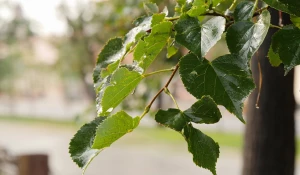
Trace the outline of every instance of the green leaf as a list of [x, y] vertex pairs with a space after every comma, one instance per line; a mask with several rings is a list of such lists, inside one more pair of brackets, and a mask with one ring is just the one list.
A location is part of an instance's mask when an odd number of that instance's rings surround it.
[[187, 0], [176, 0], [176, 2], [180, 5], [185, 5], [187, 2]]
[[[102, 70], [106, 71], [108, 70], [108, 66], [113, 63], [120, 59], [125, 54], [125, 50], [123, 48], [123, 40], [120, 38], [115, 38], [110, 40], [109, 40], [100, 53], [98, 57], [97, 62], [93, 75], [94, 83], [96, 84], [102, 81], [105, 76], [101, 75]], [[115, 70], [111, 70], [109, 71], [113, 71]]]
[[219, 5], [222, 1], [225, 1], [223, 0], [212, 0], [213, 7], [215, 7]]
[[103, 78], [103, 79], [108, 76], [112, 74], [118, 67], [120, 62], [120, 60], [117, 60], [116, 62], [109, 64], [106, 68], [101, 71], [101, 78]]
[[172, 23], [170, 22], [163, 22], [159, 24], [158, 24], [153, 27], [150, 35], [143, 40], [140, 40], [136, 47], [135, 51], [134, 52], [134, 61], [138, 63], [136, 64], [143, 69], [144, 69], [144, 71], [148, 68], [157, 56], [165, 46], [170, 35], [171, 31]]
[[236, 54], [240, 56], [241, 58], [246, 60], [250, 60], [255, 52], [257, 51], [264, 40], [264, 39], [267, 34], [270, 24], [270, 14], [267, 10], [263, 11], [258, 22], [255, 24], [249, 21], [240, 21], [234, 24], [228, 29], [226, 37], [227, 44], [229, 49], [232, 54]]
[[108, 147], [117, 140], [126, 134], [131, 132], [138, 126], [140, 119], [139, 117], [133, 118], [123, 111], [121, 111], [117, 113], [109, 117], [108, 117], [97, 127], [96, 134], [92, 147], [93, 149], [97, 149], [99, 150]]
[[183, 13], [185, 13], [191, 9], [192, 7], [192, 3], [193, 5], [192, 1], [182, 0], [177, 0], [177, 3], [175, 9], [176, 14], [179, 16]]
[[291, 15], [290, 16], [291, 20], [294, 25], [300, 29], [300, 17], [295, 16]]
[[173, 109], [171, 108], [166, 111], [162, 110], [160, 110], [156, 113], [155, 118], [156, 122], [157, 122], [165, 126], [180, 132], [186, 126], [187, 122], [185, 118], [183, 113], [178, 109]]
[[132, 29], [125, 35], [124, 42], [125, 47], [128, 51], [128, 47], [132, 45], [132, 43], [135, 43], [136, 41], [136, 36], [142, 32], [143, 33], [151, 29], [152, 20], [152, 16], [148, 16], [150, 17], [145, 17], [141, 18], [137, 21], [135, 23], [136, 25], [137, 26]]
[[205, 55], [221, 38], [221, 36], [225, 29], [225, 22], [226, 22], [225, 18], [221, 17], [214, 17], [209, 20], [206, 22], [201, 26], [201, 25], [200, 21], [196, 18], [187, 16], [188, 15], [183, 15], [179, 20], [175, 26], [175, 30], [177, 31], [175, 38], [178, 43], [184, 46], [190, 50], [194, 53], [199, 56], [205, 56]]
[[188, 144], [188, 150], [192, 153], [195, 164], [199, 166], [209, 170], [215, 175], [216, 175], [216, 166], [217, 160], [219, 157], [219, 145], [211, 138], [200, 131], [200, 130], [196, 129], [190, 124], [191, 125], [187, 125], [184, 129], [184, 135], [186, 140]]
[[167, 58], [171, 58], [173, 56], [178, 52], [178, 48], [174, 46], [171, 46], [167, 48]]
[[211, 62], [208, 61], [204, 58], [200, 58], [195, 55], [191, 53], [181, 58], [179, 68], [181, 78], [188, 92], [200, 100], [205, 94], [211, 96], [218, 105], [222, 105], [229, 111], [234, 114], [244, 123], [242, 112], [243, 107], [243, 103], [245, 99], [255, 87], [248, 66], [245, 61], [237, 56], [233, 55], [225, 55], [218, 58]]
[[300, 1], [296, 0], [265, 0], [263, 1], [272, 7], [280, 11], [282, 11], [288, 13], [292, 15], [299, 16], [300, 18]]
[[270, 62], [272, 66], [277, 67], [283, 62], [280, 60], [279, 54], [275, 53], [274, 52], [272, 46], [271, 46], [268, 53], [268, 57]]
[[194, 0], [192, 8], [187, 12], [188, 15], [192, 17], [196, 17], [200, 15], [205, 13], [208, 9], [209, 8], [209, 4], [206, 1], [202, 0]]
[[252, 20], [252, 16], [255, 9], [254, 7], [254, 3], [251, 1], [243, 1], [239, 3], [235, 9], [234, 13], [234, 17], [235, 21], [248, 21]]
[[159, 12], [159, 8], [158, 7], [155, 3], [149, 2], [144, 2], [144, 8], [147, 14], [149, 15], [154, 14]]
[[174, 38], [170, 38], [168, 39], [167, 52], [167, 58], [170, 58], [178, 52], [178, 47], [175, 46], [175, 40]]
[[83, 169], [83, 174], [87, 167], [94, 157], [98, 155], [101, 151], [101, 149], [94, 149], [92, 148], [92, 144], [94, 140], [96, 134], [96, 130], [97, 126], [105, 120], [105, 117], [97, 117], [96, 119], [89, 123], [81, 127], [81, 128], [74, 136], [70, 141], [69, 152], [73, 160], [79, 167]]
[[282, 62], [283, 62], [285, 70], [285, 74], [286, 74], [292, 69], [296, 66], [300, 64], [300, 29], [293, 25], [289, 25], [284, 27], [273, 35], [272, 42], [272, 46], [274, 53], [278, 53]]
[[141, 74], [135, 71], [130, 71], [126, 68], [122, 67], [122, 68], [117, 69], [112, 76], [110, 81], [110, 85], [109, 85], [105, 88], [101, 102], [100, 107], [98, 111], [98, 115], [106, 115], [109, 113], [129, 95], [136, 87], [143, 78]]
[[124, 40], [120, 38], [116, 38], [109, 40], [100, 53], [97, 60], [97, 63], [94, 70], [93, 76], [95, 87], [97, 94], [102, 85], [107, 82], [107, 79], [105, 79], [108, 75], [112, 74], [117, 68], [121, 59], [123, 58], [126, 53], [126, 52], [136, 40], [137, 35], [138, 35], [150, 29], [151, 25], [152, 17], [142, 17], [144, 18], [139, 18], [135, 23], [137, 26], [128, 32], [125, 37]]
[[161, 14], [154, 14], [152, 17], [151, 27], [152, 27], [164, 21], [166, 15], [163, 13], [159, 13]]
[[222, 116], [217, 106], [217, 105], [210, 96], [204, 96], [194, 104], [190, 108], [183, 112], [191, 122], [197, 123], [201, 123], [210, 124], [217, 123], [220, 119]]

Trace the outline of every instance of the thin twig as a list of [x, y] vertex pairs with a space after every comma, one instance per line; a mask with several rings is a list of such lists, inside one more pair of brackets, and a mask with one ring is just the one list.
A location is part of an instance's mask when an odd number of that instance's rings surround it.
[[225, 18], [226, 19], [233, 19], [231, 18], [233, 17], [222, 14], [218, 13], [214, 11], [215, 12], [209, 13], [200, 14], [199, 16], [221, 16]]
[[151, 76], [159, 73], [167, 72], [174, 71], [175, 68], [171, 68], [169, 69], [165, 69], [157, 71], [156, 71], [146, 74], [142, 75], [145, 77]]
[[172, 74], [167, 82], [162, 89], [160, 89], [156, 95], [155, 95], [151, 101], [146, 107], [143, 113], [140, 117], [141, 118], [143, 118], [149, 111], [154, 102], [158, 97], [165, 89], [165, 88], [169, 88], [168, 87], [175, 75], [179, 68], [179, 64], [177, 64]]
[[257, 55], [258, 66], [259, 74], [259, 82], [258, 93], [256, 101], [256, 105], [255, 105], [258, 110], [259, 108], [259, 104], [261, 92], [262, 85], [263, 79], [261, 65], [258, 52], [256, 53]]

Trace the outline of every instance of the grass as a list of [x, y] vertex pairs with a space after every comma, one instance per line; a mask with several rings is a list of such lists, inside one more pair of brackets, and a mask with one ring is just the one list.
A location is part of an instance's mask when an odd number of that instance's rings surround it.
[[36, 118], [28, 116], [29, 117], [25, 116], [0, 116], [0, 121], [4, 122], [13, 123], [17, 123], [31, 125], [38, 125], [49, 126], [49, 127], [53, 126], [57, 127], [78, 128], [78, 127], [74, 121], [55, 120], [40, 118]]
[[[156, 144], [158, 143], [170, 145], [182, 144], [186, 144], [183, 137], [178, 133], [170, 129], [162, 128], [150, 128], [138, 127], [135, 131], [122, 139], [122, 143], [133, 145], [136, 144], [140, 145], [141, 144]], [[25, 117], [11, 116], [13, 117], [4, 116], [0, 116], [0, 121], [11, 123], [25, 124], [28, 125], [35, 126], [56, 127], [60, 127], [64, 129], [71, 129], [75, 130], [79, 128], [79, 124], [77, 124], [73, 121], [60, 121], [54, 120]], [[243, 148], [243, 134], [239, 133], [230, 133], [218, 131], [204, 131], [203, 132], [214, 139], [215, 141], [219, 143], [220, 147], [224, 148], [228, 148], [241, 151]], [[300, 139], [298, 138], [296, 139], [297, 145], [296, 149], [300, 150]], [[297, 158], [300, 154], [299, 151], [297, 153]]]
[[[185, 144], [184, 138], [181, 135], [181, 134], [174, 131], [170, 129], [160, 128], [143, 128], [141, 127], [134, 131], [133, 136], [136, 140], [141, 140], [142, 143], [149, 142], [167, 142], [171, 144], [178, 144], [180, 143]], [[241, 134], [235, 133], [218, 132], [208, 131], [203, 131], [203, 132], [211, 137], [217, 142], [218, 142], [220, 146], [225, 147], [241, 150], [243, 145], [243, 138]]]

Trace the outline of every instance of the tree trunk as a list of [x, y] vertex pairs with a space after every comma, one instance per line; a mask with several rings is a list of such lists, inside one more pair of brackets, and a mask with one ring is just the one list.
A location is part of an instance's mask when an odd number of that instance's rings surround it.
[[[244, 151], [244, 160], [243, 175], [294, 175], [295, 159], [295, 123], [294, 119], [295, 103], [293, 92], [293, 88], [294, 72], [292, 71], [286, 76], [284, 76], [283, 66], [275, 68], [270, 65], [267, 55], [271, 42], [271, 37], [277, 30], [271, 27], [263, 44], [252, 60], [252, 66], [253, 75], [257, 87], [259, 87], [260, 78], [259, 63], [261, 68], [262, 83], [258, 107], [260, 108], [256, 108], [256, 102], [259, 91], [258, 88], [253, 92], [249, 99], [247, 116]], [[272, 24], [278, 25], [279, 17], [280, 16], [278, 10], [270, 9], [272, 20]], [[285, 14], [282, 14], [283, 25], [290, 23], [289, 16]]]
[[18, 171], [18, 175], [49, 175], [48, 158], [48, 156], [46, 155], [22, 155], [17, 158]]

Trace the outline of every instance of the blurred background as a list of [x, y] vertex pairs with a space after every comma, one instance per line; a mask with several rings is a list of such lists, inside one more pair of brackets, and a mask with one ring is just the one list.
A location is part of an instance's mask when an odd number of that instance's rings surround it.
[[[31, 155], [37, 155], [37, 162], [34, 166], [41, 166], [48, 165], [50, 175], [78, 175], [82, 172], [71, 159], [68, 153], [68, 143], [81, 125], [91, 120], [96, 116], [94, 101], [95, 97], [92, 81], [92, 73], [98, 53], [109, 38], [116, 36], [124, 36], [132, 26], [132, 21], [141, 15], [145, 15], [142, 7], [142, 0], [55, 0], [48, 1], [31, 0], [0, 0], [0, 175], [17, 175], [20, 167], [31, 159]], [[107, 174], [114, 175], [170, 175], [197, 174], [208, 175], [210, 172], [197, 167], [193, 162], [184, 139], [176, 133], [156, 125], [151, 114], [142, 121], [141, 125], [137, 130], [123, 138], [101, 153], [91, 164], [85, 175]], [[244, 125], [222, 107], [223, 118], [219, 123], [212, 126], [200, 126], [203, 130], [220, 144], [221, 154], [217, 166], [217, 172], [221, 175], [241, 175]], [[152, 77], [143, 82], [137, 89], [120, 107], [135, 115], [139, 115], [150, 99], [162, 86], [167, 79], [168, 75], [157, 77]], [[180, 108], [185, 109], [197, 101], [186, 92], [177, 75], [169, 88], [178, 100]], [[174, 66], [180, 57], [185, 51], [181, 50], [170, 59], [166, 59], [166, 51], [163, 52], [150, 68], [150, 71]], [[211, 51], [207, 56], [211, 59], [228, 52], [222, 39]], [[152, 109], [167, 108], [173, 106], [172, 100], [162, 94]], [[168, 7], [172, 16], [175, 4], [174, 0], [156, 0], [160, 8]], [[300, 75], [297, 69], [295, 87], [295, 94], [299, 105], [300, 99]], [[298, 109], [296, 113], [297, 125], [300, 121]], [[300, 133], [298, 126], [296, 134]]]

